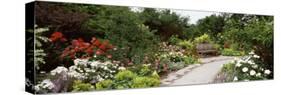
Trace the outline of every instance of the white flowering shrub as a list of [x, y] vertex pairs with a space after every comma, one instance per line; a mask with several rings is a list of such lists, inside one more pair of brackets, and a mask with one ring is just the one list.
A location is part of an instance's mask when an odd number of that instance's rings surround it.
[[[75, 59], [74, 61], [74, 65], [69, 67], [68, 69], [64, 67], [58, 67], [55, 69], [51, 71], [51, 75], [55, 76], [56, 75], [61, 73], [62, 72], [67, 72], [67, 75], [72, 78], [82, 80], [86, 82], [95, 83], [101, 81], [105, 79], [112, 79], [116, 73], [117, 73], [119, 69], [117, 64], [112, 64], [112, 63], [108, 61], [106, 62], [94, 61], [90, 61], [87, 59]], [[122, 68], [123, 70], [123, 67], [119, 67]]]
[[49, 92], [54, 89], [55, 86], [53, 82], [49, 79], [46, 79], [41, 82], [38, 83], [40, 84], [35, 85], [35, 91], [38, 93], [45, 93]]
[[[64, 92], [66, 91], [65, 88], [71, 87], [72, 83], [76, 80], [80, 80], [82, 82], [88, 85], [97, 83], [106, 79], [113, 79], [115, 74], [119, 72], [118, 71], [126, 70], [126, 68], [124, 67], [118, 66], [118, 64], [114, 64], [108, 61], [106, 62], [94, 61], [90, 61], [87, 59], [75, 59], [74, 61], [74, 65], [67, 68], [63, 66], [59, 66], [55, 69], [51, 71], [50, 72], [50, 76], [49, 76], [51, 79], [44, 80], [35, 86], [35, 88], [36, 92], [40, 93], [55, 92]], [[84, 87], [84, 84], [81, 86], [75, 86], [75, 89], [81, 89], [78, 87]]]
[[[95, 82], [103, 81], [105, 79], [112, 79], [114, 76], [118, 71], [118, 65], [116, 64], [112, 64], [112, 63], [108, 61], [106, 62], [94, 61], [90, 61], [86, 59], [78, 59], [74, 60], [74, 65], [70, 67], [69, 68], [68, 75], [72, 77], [76, 78], [80, 80], [88, 81], [92, 83], [97, 83]], [[120, 68], [122, 68], [121, 66]]]
[[262, 64], [259, 58], [261, 58], [257, 55], [255, 55], [252, 51], [249, 55], [240, 59], [236, 59], [232, 62], [229, 64], [234, 64], [231, 66], [234, 66], [232, 72], [233, 72], [232, 77], [233, 80], [229, 80], [232, 81], [242, 81], [257, 80], [270, 79], [273, 74], [272, 75], [272, 71], [266, 68], [263, 67], [265, 67], [263, 63]]

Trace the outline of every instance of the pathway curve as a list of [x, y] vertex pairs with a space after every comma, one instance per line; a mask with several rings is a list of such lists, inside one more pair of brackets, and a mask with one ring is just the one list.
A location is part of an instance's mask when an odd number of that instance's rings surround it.
[[[162, 85], [174, 86], [177, 85], [184, 85], [199, 84], [203, 84], [212, 83], [216, 76], [219, 72], [223, 64], [225, 64], [229, 62], [234, 59], [234, 57], [218, 56], [219, 57], [206, 58], [202, 58], [201, 61], [204, 64], [200, 65], [193, 65], [191, 69], [190, 66], [182, 69], [174, 73], [169, 74], [167, 78], [167, 79], [160, 80], [162, 81]], [[170, 81], [167, 81], [168, 80]]]

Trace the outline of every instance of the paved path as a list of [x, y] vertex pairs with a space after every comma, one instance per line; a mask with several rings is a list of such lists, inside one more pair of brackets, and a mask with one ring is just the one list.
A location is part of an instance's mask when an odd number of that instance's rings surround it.
[[234, 59], [234, 57], [230, 57], [220, 56], [219, 57], [205, 58], [201, 59], [201, 61], [203, 64], [191, 70], [180, 77], [176, 79], [175, 79], [168, 84], [165, 84], [170, 86], [181, 85], [200, 84], [203, 84], [212, 83], [216, 76], [219, 72], [223, 64], [225, 64], [229, 62]]

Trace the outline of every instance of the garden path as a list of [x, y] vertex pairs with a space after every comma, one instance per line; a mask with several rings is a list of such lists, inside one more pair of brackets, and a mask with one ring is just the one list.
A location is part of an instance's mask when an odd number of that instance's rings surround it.
[[[169, 82], [165, 82], [167, 83], [163, 85], [165, 85], [172, 86], [180, 85], [184, 85], [201, 84], [205, 84], [212, 83], [216, 76], [219, 72], [222, 67], [222, 65], [227, 63], [234, 59], [234, 57], [218, 56], [219, 57], [203, 58], [200, 59], [202, 63], [201, 65], [197, 65], [197, 67], [191, 69], [187, 67], [188, 68], [184, 68], [180, 71], [182, 71], [185, 73], [180, 76], [180, 77], [176, 78]], [[173, 75], [175, 76], [179, 76], [180, 75]], [[185, 72], [186, 70], [188, 72]], [[179, 72], [174, 73], [175, 74]], [[186, 69], [185, 71], [183, 70]], [[163, 84], [163, 82], [161, 83]]]

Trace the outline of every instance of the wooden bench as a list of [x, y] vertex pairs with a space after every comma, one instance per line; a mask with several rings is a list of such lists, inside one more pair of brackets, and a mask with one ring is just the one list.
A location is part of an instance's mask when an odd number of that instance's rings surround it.
[[213, 44], [207, 43], [200, 43], [202, 44], [197, 44], [196, 46], [197, 54], [198, 52], [199, 56], [204, 57], [211, 55], [217, 55], [217, 50], [214, 46]]

